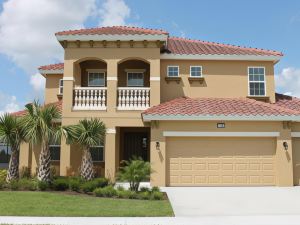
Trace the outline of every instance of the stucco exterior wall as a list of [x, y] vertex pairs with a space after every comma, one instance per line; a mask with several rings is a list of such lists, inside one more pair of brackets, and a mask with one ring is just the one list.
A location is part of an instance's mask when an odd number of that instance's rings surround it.
[[59, 80], [63, 78], [63, 75], [61, 74], [50, 74], [46, 76], [45, 94], [45, 104], [46, 104], [58, 101], [59, 87]]

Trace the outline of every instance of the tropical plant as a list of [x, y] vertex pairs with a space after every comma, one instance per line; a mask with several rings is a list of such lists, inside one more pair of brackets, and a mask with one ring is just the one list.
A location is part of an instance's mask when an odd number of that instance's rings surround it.
[[9, 163], [9, 167], [7, 172], [6, 181], [10, 182], [19, 178], [19, 154], [20, 144], [24, 141], [25, 137], [25, 133], [21, 123], [21, 118], [19, 118], [10, 114], [5, 114], [0, 117], [0, 141], [5, 143], [8, 144], [11, 148], [11, 155]]
[[39, 165], [37, 174], [37, 178], [39, 181], [50, 182], [51, 178], [50, 163], [50, 156], [49, 145], [51, 141], [55, 141], [60, 139], [61, 130], [59, 125], [55, 122], [60, 118], [60, 114], [58, 108], [54, 105], [41, 106], [38, 102], [39, 101], [35, 101], [31, 104], [26, 104], [26, 113], [23, 119], [23, 126], [25, 130], [25, 137], [27, 141], [33, 144], [41, 144], [41, 151], [39, 157]]
[[124, 161], [125, 165], [125, 166], [120, 168], [120, 171], [119, 171], [117, 176], [120, 181], [124, 181], [129, 182], [130, 186], [130, 190], [133, 191], [137, 192], [139, 190], [140, 182], [150, 178], [151, 169], [150, 164], [150, 163], [143, 160], [141, 159], [143, 158], [138, 158], [134, 157], [134, 158], [128, 161]]
[[80, 145], [83, 151], [83, 153], [80, 170], [80, 174], [82, 178], [88, 181], [94, 179], [94, 171], [92, 158], [90, 150], [90, 147], [99, 145], [100, 143], [104, 141], [106, 130], [105, 124], [97, 118], [93, 118], [89, 120], [87, 119], [80, 120], [78, 124], [74, 125], [67, 126], [63, 128], [68, 142], [72, 144], [74, 143]]

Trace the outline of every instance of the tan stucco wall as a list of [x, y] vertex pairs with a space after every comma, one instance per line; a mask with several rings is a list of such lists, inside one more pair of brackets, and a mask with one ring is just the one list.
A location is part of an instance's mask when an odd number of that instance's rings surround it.
[[[274, 69], [273, 62], [234, 61], [213, 61], [181, 60], [161, 60], [161, 101], [164, 102], [174, 98], [183, 96], [194, 97], [244, 97], [248, 96], [248, 66], [254, 66], [265, 67], [266, 79], [266, 95], [270, 97], [271, 102], [275, 101]], [[190, 83], [188, 79], [190, 75], [190, 66], [194, 66], [202, 66], [204, 80], [203, 85], [196, 81]], [[180, 83], [172, 82], [166, 83], [165, 78], [167, 75], [167, 66], [173, 66], [179, 66], [179, 75], [182, 79]]]
[[59, 100], [58, 96], [59, 92], [59, 80], [62, 79], [63, 75], [61, 74], [50, 74], [46, 76], [45, 96], [45, 104], [52, 103], [50, 102], [55, 102]]

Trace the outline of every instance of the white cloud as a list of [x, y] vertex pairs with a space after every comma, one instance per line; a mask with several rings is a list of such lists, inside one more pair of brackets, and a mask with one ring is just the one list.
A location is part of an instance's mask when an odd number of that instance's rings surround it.
[[295, 96], [300, 97], [300, 69], [291, 67], [287, 67], [289, 68], [284, 68], [279, 74], [275, 76], [276, 86], [278, 92], [287, 94]]
[[129, 18], [131, 10], [130, 9], [126, 4], [124, 0], [106, 0], [103, 4], [101, 8], [99, 10], [99, 14], [102, 20], [100, 21], [99, 25], [102, 26], [124, 25], [126, 24], [126, 19]]
[[45, 78], [38, 73], [35, 74], [30, 77], [30, 83], [33, 87], [35, 91], [40, 92], [38, 91], [43, 91], [45, 87]]
[[20, 110], [20, 105], [17, 101], [17, 100], [15, 96], [10, 96], [0, 92], [0, 115], [5, 114], [3, 113], [8, 113], [15, 112], [19, 110]]

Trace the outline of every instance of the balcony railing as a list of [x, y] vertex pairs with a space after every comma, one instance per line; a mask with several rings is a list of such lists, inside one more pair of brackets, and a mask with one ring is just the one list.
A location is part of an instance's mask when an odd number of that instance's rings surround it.
[[107, 92], [107, 88], [105, 87], [76, 87], [74, 90], [74, 105], [73, 109], [76, 110], [106, 110], [106, 106], [107, 102], [106, 100]]
[[118, 104], [117, 109], [120, 110], [144, 110], [150, 107], [150, 88], [140, 87], [121, 87], [119, 88], [118, 89]]

